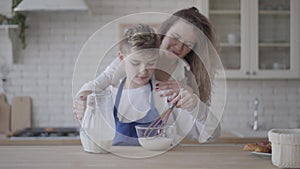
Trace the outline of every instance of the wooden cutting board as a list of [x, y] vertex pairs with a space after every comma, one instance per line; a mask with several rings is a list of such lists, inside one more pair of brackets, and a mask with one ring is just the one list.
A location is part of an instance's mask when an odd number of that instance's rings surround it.
[[0, 94], [0, 133], [8, 133], [10, 130], [10, 105], [6, 102], [6, 98], [4, 94]]
[[11, 116], [11, 131], [13, 132], [26, 128], [31, 127], [31, 98], [28, 96], [23, 96], [19, 97], [14, 97], [12, 101]]

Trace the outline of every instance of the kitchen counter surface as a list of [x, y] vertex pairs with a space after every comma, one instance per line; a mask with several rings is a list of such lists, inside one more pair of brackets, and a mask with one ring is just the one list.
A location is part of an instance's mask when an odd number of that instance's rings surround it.
[[[55, 169], [66, 168], [70, 168], [74, 169], [81, 168], [103, 168], [107, 169], [112, 168], [128, 168], [132, 169], [137, 168], [183, 168], [228, 169], [254, 168], [257, 169], [277, 169], [272, 164], [270, 159], [264, 159], [260, 157], [254, 156], [249, 152], [242, 151], [243, 144], [203, 144], [198, 146], [190, 145], [184, 145], [178, 146], [171, 150], [161, 155], [150, 158], [142, 159], [131, 159], [117, 156], [113, 154], [92, 154], [84, 152], [81, 146], [75, 145], [77, 146], [0, 146], [0, 168], [12, 168], [16, 169], [20, 168], [24, 169], [43, 168]], [[112, 147], [113, 151], [119, 152], [134, 153], [144, 151], [141, 147], [131, 147], [127, 146], [123, 147], [119, 146], [120, 147]]]
[[[81, 143], [79, 139], [69, 139], [65, 140], [61, 139], [43, 139], [29, 140], [23, 139], [25, 140], [20, 139], [16, 140], [6, 139], [0, 139], [0, 146], [13, 146], [20, 145], [18, 146], [27, 145], [73, 145], [81, 145]], [[267, 138], [243, 138], [230, 137], [226, 138], [220, 138], [214, 142], [208, 144], [243, 144], [259, 142], [263, 140], [267, 140]], [[189, 144], [199, 144], [199, 143], [195, 141], [184, 140], [180, 143]]]
[[[22, 138], [15, 140], [10, 139], [3, 136], [1, 137], [0, 138], [0, 146], [5, 146], [12, 145], [10, 146], [18, 145], [22, 146], [23, 145], [80, 145], [81, 143], [79, 139], [31, 139], [22, 139]], [[263, 140], [267, 140], [267, 138], [239, 138], [232, 135], [226, 133], [222, 133], [221, 137], [214, 142], [212, 143], [215, 144], [240, 144], [253, 143], [258, 142]], [[199, 144], [199, 143], [195, 141], [183, 140], [182, 143], [187, 144]]]

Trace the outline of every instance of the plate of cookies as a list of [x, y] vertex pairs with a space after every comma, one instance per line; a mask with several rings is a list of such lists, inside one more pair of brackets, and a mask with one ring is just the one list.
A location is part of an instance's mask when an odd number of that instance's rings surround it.
[[251, 152], [252, 154], [263, 158], [270, 159], [271, 159], [272, 155], [271, 153], [266, 153], [256, 152], [255, 151]]
[[271, 142], [267, 141], [261, 141], [256, 143], [246, 144], [243, 149], [243, 150], [248, 151], [252, 152], [251, 153], [251, 154], [264, 158], [271, 159], [272, 153], [272, 151]]

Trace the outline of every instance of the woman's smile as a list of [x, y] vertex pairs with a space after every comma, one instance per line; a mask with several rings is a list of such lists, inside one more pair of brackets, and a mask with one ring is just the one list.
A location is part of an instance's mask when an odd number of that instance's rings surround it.
[[177, 56], [180, 56], [181, 52], [177, 51], [174, 49], [170, 49], [168, 50]]

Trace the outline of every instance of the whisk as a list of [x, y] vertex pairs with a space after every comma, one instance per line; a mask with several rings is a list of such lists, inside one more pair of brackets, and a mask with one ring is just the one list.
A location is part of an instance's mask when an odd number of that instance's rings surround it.
[[[156, 130], [160, 131], [166, 124], [174, 107], [176, 106], [177, 102], [176, 103], [172, 105], [165, 111], [154, 121], [149, 125], [147, 130], [145, 132], [145, 136], [148, 137], [149, 137], [153, 130], [157, 128], [158, 127], [160, 127]], [[178, 96], [180, 92], [178, 92], [175, 97], [177, 97]]]

